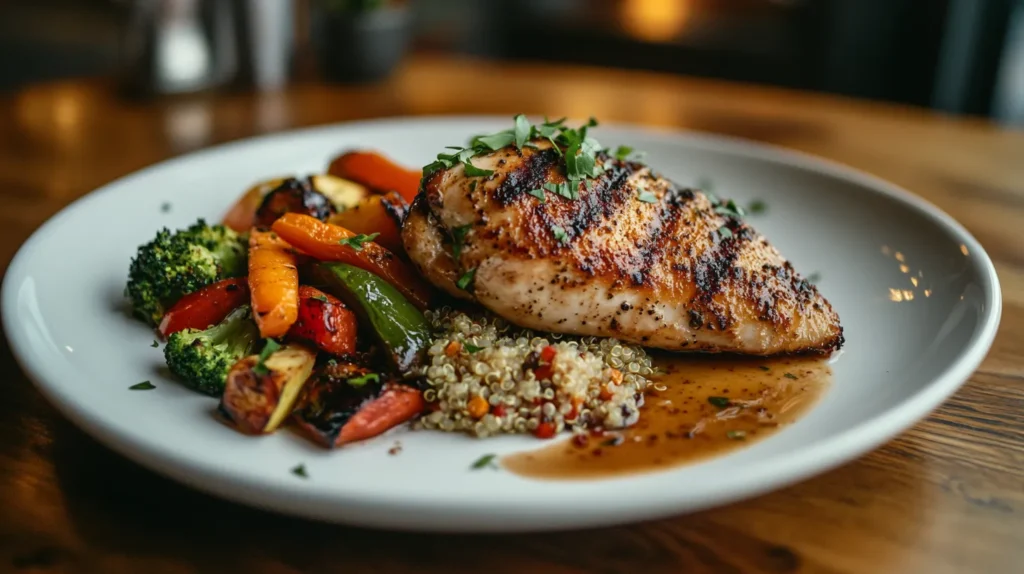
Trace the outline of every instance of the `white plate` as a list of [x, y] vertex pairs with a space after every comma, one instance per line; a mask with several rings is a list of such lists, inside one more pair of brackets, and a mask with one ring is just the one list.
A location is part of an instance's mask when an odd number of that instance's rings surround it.
[[[187, 390], [168, 377], [150, 331], [123, 313], [122, 291], [133, 250], [163, 226], [182, 227], [202, 216], [215, 220], [248, 185], [267, 176], [321, 172], [334, 152], [350, 147], [378, 148], [408, 165], [424, 165], [446, 145], [464, 143], [469, 135], [507, 128], [507, 118], [429, 118], [362, 122], [287, 133], [230, 144], [165, 162], [114, 182], [71, 205], [38, 230], [17, 253], [2, 286], [3, 325], [20, 363], [42, 391], [67, 417], [110, 447], [152, 469], [200, 489], [240, 502], [292, 514], [352, 524], [428, 530], [510, 531], [595, 526], [660, 517], [725, 503], [781, 487], [859, 456], [914, 424], [952, 394], [981, 362], [996, 333], [1001, 303], [996, 273], [981, 245], [947, 214], [893, 185], [841, 166], [773, 148], [723, 138], [622, 127], [601, 127], [594, 134], [606, 145], [628, 144], [648, 152], [648, 162], [684, 185], [706, 175], [718, 193], [743, 202], [762, 198], [770, 209], [752, 220], [804, 273], [820, 272], [820, 288], [839, 312], [849, 342], [835, 366], [833, 387], [805, 418], [768, 439], [734, 454], [665, 472], [612, 479], [554, 483], [526, 479], [501, 471], [469, 471], [470, 464], [484, 453], [503, 453], [537, 445], [535, 439], [522, 437], [479, 440], [428, 432], [401, 432], [402, 454], [387, 455], [398, 434], [328, 453], [288, 431], [257, 439], [235, 433], [213, 419], [215, 401]], [[127, 387], [142, 380], [153, 380], [157, 390], [133, 393]], [[295, 477], [289, 470], [302, 462], [310, 478]]]

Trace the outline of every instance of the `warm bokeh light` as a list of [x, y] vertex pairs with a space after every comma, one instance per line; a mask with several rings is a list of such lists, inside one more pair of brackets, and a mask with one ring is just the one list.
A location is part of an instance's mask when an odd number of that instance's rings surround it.
[[663, 42], [676, 38], [684, 28], [691, 14], [691, 8], [689, 0], [624, 0], [620, 6], [620, 12], [621, 24], [628, 35], [650, 42]]

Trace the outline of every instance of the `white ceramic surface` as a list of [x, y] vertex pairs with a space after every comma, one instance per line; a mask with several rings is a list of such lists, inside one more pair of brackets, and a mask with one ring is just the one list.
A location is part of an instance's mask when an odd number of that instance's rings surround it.
[[[183, 227], [201, 216], [215, 220], [248, 185], [265, 177], [322, 171], [332, 154], [348, 147], [378, 148], [409, 165], [423, 165], [445, 146], [464, 143], [470, 135], [507, 128], [506, 118], [422, 118], [361, 122], [281, 134], [231, 144], [174, 159], [123, 178], [75, 202], [43, 226], [24, 245], [12, 263], [2, 286], [3, 324], [19, 362], [41, 390], [67, 417], [110, 447], [152, 469], [200, 489], [254, 506], [330, 521], [405, 529], [507, 531], [595, 526], [654, 518], [713, 506], [778, 488], [853, 459], [898, 434], [948, 398], [981, 362], [995, 335], [1002, 304], [996, 274], [982, 247], [948, 215], [895, 186], [847, 168], [783, 150], [723, 138], [622, 127], [601, 127], [592, 132], [606, 145], [628, 144], [648, 152], [648, 162], [684, 185], [708, 176], [717, 194], [745, 203], [762, 198], [769, 212], [749, 217], [805, 274], [820, 272], [820, 289], [838, 310], [848, 338], [844, 353], [834, 365], [834, 386], [805, 418], [768, 439], [736, 453], [695, 465], [633, 477], [573, 482], [537, 482], [500, 471], [469, 471], [470, 464], [484, 453], [504, 453], [538, 445], [533, 438], [511, 437], [481, 441], [435, 433], [404, 431], [330, 453], [287, 431], [255, 439], [231, 431], [212, 418], [216, 401], [189, 391], [168, 377], [149, 329], [126, 316], [122, 295], [128, 263], [137, 245], [150, 239], [160, 226]], [[158, 389], [133, 393], [127, 386], [150, 379]], [[289, 469], [305, 463], [309, 479], [295, 477]], [[399, 437], [405, 449], [393, 457], [386, 452]]]

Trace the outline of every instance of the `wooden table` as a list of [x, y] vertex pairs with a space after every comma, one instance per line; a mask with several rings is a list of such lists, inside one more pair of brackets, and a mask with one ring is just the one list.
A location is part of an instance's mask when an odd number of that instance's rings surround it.
[[128, 104], [100, 83], [74, 82], [41, 86], [0, 99], [0, 256], [5, 268], [19, 245], [38, 225], [70, 201], [111, 180], [168, 157], [224, 141], [294, 127], [385, 115], [479, 113], [564, 115], [710, 131], [778, 144], [838, 160], [903, 185], [957, 217], [983, 244], [995, 260], [1004, 290], [1005, 308], [996, 345], [970, 382], [936, 413], [888, 445], [837, 470], [761, 498], [689, 516], [627, 527], [544, 535], [464, 536], [387, 533], [319, 524], [268, 514], [205, 496], [149, 472], [107, 450], [62, 419], [21, 375], [5, 342], [0, 352], [5, 380], [0, 409], [0, 571], [191, 572], [530, 572], [820, 572], [825, 573], [1024, 572], [1024, 133], [1004, 131], [980, 120], [955, 119], [917, 110], [772, 89], [620, 71], [420, 58], [408, 62], [388, 84], [356, 88], [298, 85], [281, 94], [225, 94]]

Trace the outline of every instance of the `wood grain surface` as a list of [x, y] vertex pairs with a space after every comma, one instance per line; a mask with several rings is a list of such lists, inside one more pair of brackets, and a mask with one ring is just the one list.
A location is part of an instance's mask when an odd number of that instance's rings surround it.
[[408, 61], [390, 81], [367, 88], [300, 84], [276, 94], [227, 93], [145, 102], [125, 101], [103, 83], [82, 81], [38, 86], [0, 99], [0, 257], [4, 270], [21, 242], [47, 218], [74, 199], [107, 182], [158, 161], [216, 143], [294, 127], [387, 115], [478, 113], [596, 116], [604, 120], [710, 131], [778, 144], [844, 162], [905, 186], [958, 218], [982, 243], [996, 262], [1006, 300], [1001, 327], [992, 352], [962, 390], [930, 417], [879, 450], [831, 472], [760, 498], [693, 515], [626, 527], [540, 535], [464, 536], [391, 533], [332, 526], [277, 516], [214, 499], [160, 477], [108, 451], [58, 415], [29, 383], [3, 343], [0, 353], [4, 390], [0, 406], [0, 572], [545, 572], [609, 572], [1004, 573], [1024, 571], [1024, 137], [978, 120], [945, 117], [924, 111], [779, 90], [631, 72], [419, 57]]

